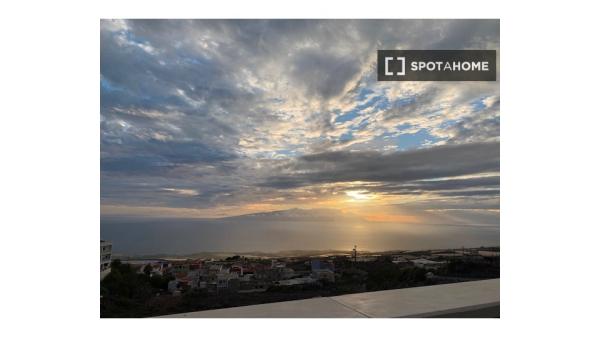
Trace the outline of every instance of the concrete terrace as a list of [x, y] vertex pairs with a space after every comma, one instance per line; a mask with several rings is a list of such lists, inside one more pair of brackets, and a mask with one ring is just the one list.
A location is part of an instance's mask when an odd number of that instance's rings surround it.
[[487, 280], [381, 291], [345, 295], [247, 306], [214, 310], [201, 311], [164, 316], [166, 318], [379, 318], [424, 317], [499, 317], [500, 295], [500, 279], [495, 279]]

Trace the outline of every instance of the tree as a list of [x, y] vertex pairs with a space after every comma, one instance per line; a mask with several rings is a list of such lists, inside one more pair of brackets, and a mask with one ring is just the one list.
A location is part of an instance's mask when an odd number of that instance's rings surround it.
[[111, 262], [111, 269], [118, 269], [122, 264], [120, 259], [116, 259]]

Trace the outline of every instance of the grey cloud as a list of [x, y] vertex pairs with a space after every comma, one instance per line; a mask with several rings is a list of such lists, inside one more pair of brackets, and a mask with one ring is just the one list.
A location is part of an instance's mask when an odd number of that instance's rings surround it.
[[444, 196], [499, 196], [500, 192], [498, 189], [487, 189], [483, 190], [467, 190], [449, 191], [445, 191], [437, 192], [440, 194]]
[[495, 139], [499, 139], [500, 135], [500, 126], [499, 107], [500, 103], [497, 99], [490, 107], [487, 107], [478, 113], [467, 116], [450, 127], [447, 130], [451, 136], [448, 142], [453, 143], [475, 142], [484, 140]]
[[454, 20], [446, 22], [444, 29], [439, 31], [440, 39], [431, 43], [430, 49], [487, 49], [491, 45], [499, 45], [500, 25], [499, 20], [477, 19], [471, 20]]
[[348, 152], [342, 151], [322, 153], [304, 156], [284, 169], [291, 173], [275, 176], [267, 180], [263, 185], [281, 188], [289, 188], [316, 183], [363, 181], [370, 182], [405, 182], [417, 180], [456, 176], [499, 171], [499, 142], [455, 145], [449, 145], [411, 151], [386, 154], [375, 152]]
[[357, 75], [360, 69], [360, 60], [346, 55], [339, 56], [326, 54], [321, 50], [303, 50], [295, 55], [292, 66], [292, 71], [293, 79], [300, 82], [306, 89], [307, 95], [317, 95], [325, 99], [341, 94], [346, 85], [353, 77]]
[[463, 197], [455, 197], [449, 198], [443, 197], [433, 198], [425, 200], [413, 201], [394, 205], [394, 207], [401, 211], [433, 211], [457, 209], [468, 210], [499, 210], [500, 206], [500, 200], [499, 196], [474, 197], [470, 196], [465, 196]]
[[454, 179], [432, 180], [423, 180], [413, 181], [406, 183], [387, 183], [368, 187], [368, 191], [385, 194], [396, 195], [419, 195], [425, 193], [433, 193], [444, 196], [494, 196], [499, 195], [500, 176], [485, 176], [483, 177], [477, 177]]
[[391, 108], [385, 111], [384, 116], [385, 120], [396, 120], [400, 122], [427, 112], [432, 112], [428, 110], [435, 108], [433, 107], [439, 97], [439, 90], [435, 87], [432, 86], [423, 92], [421, 92], [414, 96], [393, 102]]

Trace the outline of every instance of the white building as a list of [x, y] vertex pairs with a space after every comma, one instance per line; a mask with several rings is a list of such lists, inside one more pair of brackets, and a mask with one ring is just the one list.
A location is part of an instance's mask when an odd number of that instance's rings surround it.
[[231, 273], [228, 271], [221, 271], [217, 275], [216, 280], [217, 288], [229, 288], [231, 283], [236, 282], [239, 278], [238, 274], [236, 273]]
[[112, 244], [107, 241], [101, 240], [100, 247], [100, 278], [101, 280], [109, 274], [111, 270], [110, 266], [111, 262]]

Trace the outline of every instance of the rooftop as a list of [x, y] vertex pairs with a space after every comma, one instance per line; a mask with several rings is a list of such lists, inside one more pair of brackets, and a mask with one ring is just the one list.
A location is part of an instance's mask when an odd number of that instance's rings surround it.
[[338, 296], [291, 301], [194, 312], [164, 316], [168, 318], [365, 318], [420, 317], [499, 317], [500, 295], [500, 279], [495, 279], [488, 280], [409, 288], [361, 293]]

